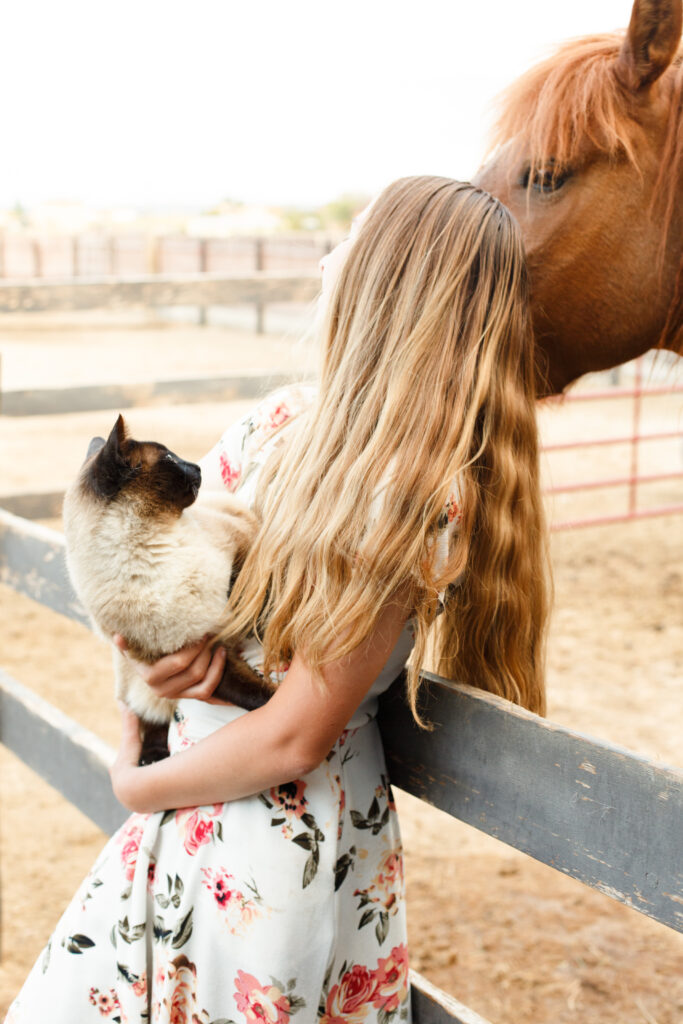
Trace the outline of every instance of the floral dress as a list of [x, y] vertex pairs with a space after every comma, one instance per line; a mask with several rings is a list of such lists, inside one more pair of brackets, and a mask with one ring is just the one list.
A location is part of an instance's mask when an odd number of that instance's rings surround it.
[[[107, 1021], [129, 1024], [285, 1024], [295, 1017], [295, 1024], [397, 1024], [411, 1021], [402, 852], [396, 812], [375, 717], [378, 696], [402, 670], [413, 643], [408, 625], [374, 685], [321, 765], [305, 777], [231, 803], [132, 815], [108, 843], [63, 916], [6, 1017], [6, 1024], [90, 1024]], [[307, 408], [313, 397], [312, 388], [282, 388], [227, 432], [202, 464], [204, 487], [224, 486], [252, 503], [260, 466], [287, 431], [276, 429]], [[246, 712], [234, 706], [180, 700], [168, 733], [171, 756]], [[259, 648], [253, 643], [243, 656], [258, 668]], [[457, 509], [449, 505], [444, 519], [453, 526]]]

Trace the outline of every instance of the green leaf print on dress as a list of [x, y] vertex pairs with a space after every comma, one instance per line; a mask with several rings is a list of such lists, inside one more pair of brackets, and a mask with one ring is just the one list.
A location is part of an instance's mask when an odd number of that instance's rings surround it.
[[[325, 840], [325, 834], [318, 826], [313, 815], [306, 810], [308, 802], [304, 794], [306, 783], [301, 779], [269, 789], [267, 796], [265, 792], [258, 795], [261, 802], [271, 811], [275, 812], [270, 823], [272, 827], [281, 827], [282, 836], [310, 853], [303, 867], [302, 888], [308, 887], [317, 874], [320, 858], [319, 844]], [[294, 834], [294, 829], [300, 823], [306, 826], [306, 830]]]
[[354, 897], [359, 897], [358, 911], [363, 911], [358, 924], [359, 930], [375, 920], [375, 935], [380, 946], [385, 940], [389, 930], [389, 918], [397, 913], [403, 897], [404, 879], [402, 848], [400, 842], [395, 845], [388, 845], [380, 857], [373, 876], [367, 887], [354, 890]]

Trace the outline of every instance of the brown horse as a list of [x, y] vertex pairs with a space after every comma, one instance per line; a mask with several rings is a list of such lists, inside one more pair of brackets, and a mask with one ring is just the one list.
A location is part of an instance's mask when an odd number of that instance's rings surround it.
[[657, 346], [683, 353], [683, 50], [679, 51], [683, 8], [680, 0], [635, 0], [628, 32], [580, 39], [563, 45], [553, 57], [526, 73], [503, 94], [493, 153], [474, 181], [497, 196], [511, 209], [522, 226], [530, 265], [534, 321], [539, 347], [539, 383], [541, 394], [558, 393], [583, 373], [614, 366]]

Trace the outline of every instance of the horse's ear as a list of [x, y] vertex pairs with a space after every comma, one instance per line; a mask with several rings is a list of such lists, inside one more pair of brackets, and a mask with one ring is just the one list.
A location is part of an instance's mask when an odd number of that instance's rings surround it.
[[683, 6], [680, 0], [635, 0], [627, 34], [618, 57], [615, 70], [618, 78], [631, 91], [636, 92], [646, 89], [660, 77], [670, 64], [676, 53], [681, 35], [683, 16]]

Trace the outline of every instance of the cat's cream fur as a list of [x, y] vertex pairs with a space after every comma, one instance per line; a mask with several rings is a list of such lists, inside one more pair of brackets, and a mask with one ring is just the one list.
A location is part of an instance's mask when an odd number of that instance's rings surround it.
[[[190, 482], [193, 493], [180, 500], [194, 502], [179, 509], [172, 493], [175, 483], [161, 482], [169, 493], [166, 501], [159, 493], [158, 475], [181, 466], [200, 471], [164, 449], [160, 459], [175, 460], [176, 466], [154, 465], [155, 452], [163, 446], [150, 445], [151, 453], [133, 452], [121, 417], [109, 438], [85, 463], [77, 480], [66, 492], [63, 513], [69, 573], [75, 589], [99, 633], [109, 640], [116, 633], [122, 634], [133, 657], [150, 663], [215, 631], [223, 618], [235, 558], [245, 551], [255, 531], [254, 517], [236, 498], [226, 492], [200, 492], [194, 503], [198, 483]], [[128, 660], [115, 649], [116, 692], [145, 722], [166, 723], [173, 713], [174, 701], [157, 697], [132, 668]], [[115, 456], [122, 463], [120, 471], [125, 476], [127, 463], [138, 461], [131, 479], [119, 488], [107, 475], [106, 487], [116, 493], [103, 496], [96, 476], [105, 472], [97, 460], [112, 460]], [[245, 663], [235, 658], [238, 673], [252, 673]]]

